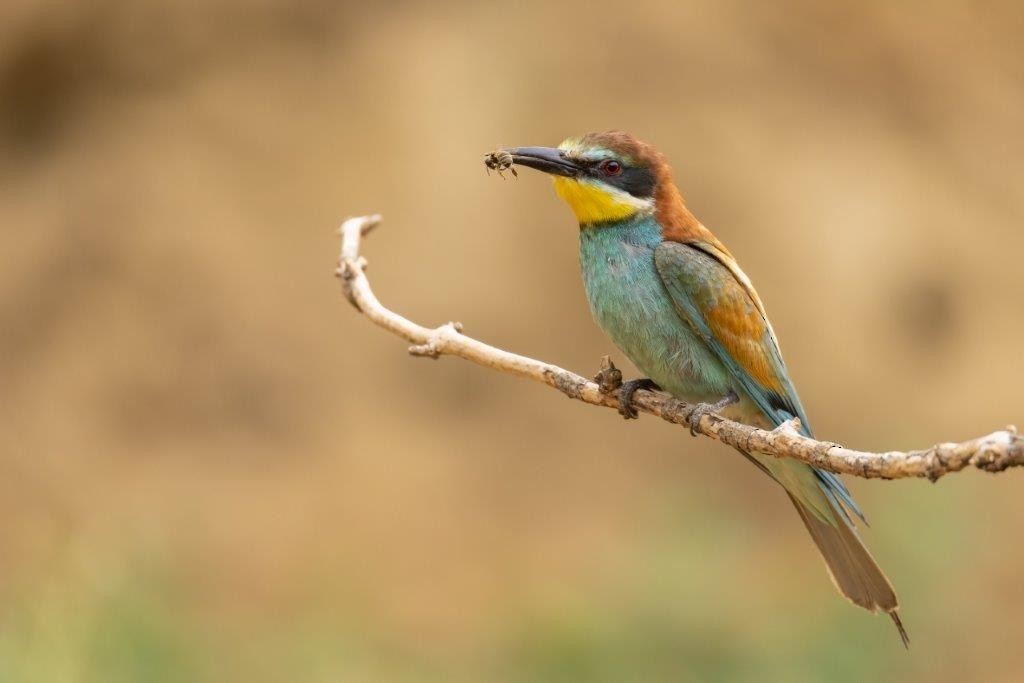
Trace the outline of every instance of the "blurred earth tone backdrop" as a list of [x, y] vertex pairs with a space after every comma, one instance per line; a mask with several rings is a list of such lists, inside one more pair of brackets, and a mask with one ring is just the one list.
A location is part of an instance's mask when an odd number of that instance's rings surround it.
[[386, 224], [365, 243], [372, 281], [382, 301], [425, 325], [460, 319], [473, 336], [589, 374], [612, 347], [590, 320], [578, 275], [576, 226], [543, 177], [525, 171], [517, 181], [485, 175], [481, 155], [499, 145], [554, 145], [568, 135], [621, 127], [655, 143], [669, 156], [692, 210], [730, 246], [765, 299], [797, 386], [820, 437], [864, 449], [904, 449], [971, 437], [1023, 420], [1024, 226], [1024, 7], [1019, 3], [630, 2], [372, 3], [212, 0], [5, 1], [0, 8], [0, 609], [0, 681], [671, 680], [1021, 680], [1024, 601], [1024, 473], [963, 473], [938, 482], [849, 482], [873, 523], [866, 540], [899, 589], [914, 646], [904, 653], [888, 620], [852, 608], [837, 596], [786, 497], [729, 449], [646, 417], [636, 423], [458, 360], [419, 360], [347, 306], [334, 279], [337, 224], [348, 215], [381, 211]]

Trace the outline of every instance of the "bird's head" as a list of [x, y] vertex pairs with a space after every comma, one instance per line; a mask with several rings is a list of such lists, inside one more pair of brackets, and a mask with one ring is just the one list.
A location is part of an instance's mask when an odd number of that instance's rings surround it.
[[567, 139], [556, 148], [526, 147], [507, 149], [513, 163], [546, 172], [552, 176], [557, 194], [569, 204], [581, 226], [623, 221], [634, 216], [656, 212], [666, 215], [679, 208], [686, 210], [673, 183], [670, 170], [663, 156], [650, 145], [625, 132], [611, 131]]

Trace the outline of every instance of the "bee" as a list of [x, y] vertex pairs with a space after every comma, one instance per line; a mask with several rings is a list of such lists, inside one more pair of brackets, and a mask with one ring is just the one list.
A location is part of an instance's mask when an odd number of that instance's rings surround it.
[[498, 149], [485, 155], [484, 160], [485, 166], [489, 175], [490, 170], [495, 170], [504, 181], [503, 171], [510, 170], [514, 178], [519, 176], [513, 165], [513, 156], [507, 151]]

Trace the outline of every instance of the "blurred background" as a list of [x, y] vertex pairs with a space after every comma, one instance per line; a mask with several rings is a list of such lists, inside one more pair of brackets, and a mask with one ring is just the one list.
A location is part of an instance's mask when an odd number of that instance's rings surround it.
[[381, 212], [386, 222], [364, 245], [375, 290], [385, 303], [424, 325], [459, 319], [478, 338], [591, 375], [604, 352], [633, 372], [590, 320], [578, 273], [576, 225], [542, 176], [524, 171], [516, 181], [485, 174], [481, 155], [499, 145], [548, 145], [591, 130], [626, 128], [665, 151], [692, 210], [730, 246], [764, 297], [809, 415], [820, 437], [863, 449], [905, 449], [976, 436], [1024, 419], [1021, 252], [1024, 247], [1024, 8], [1018, 3], [629, 2], [379, 3], [212, 0], [8, 0], [0, 6], [0, 570], [0, 681], [242, 681], [1021, 680], [1023, 473], [955, 475], [941, 481], [848, 482], [874, 524], [863, 534], [899, 590], [914, 646], [905, 653], [888, 619], [852, 608], [836, 594], [786, 497], [729, 449], [648, 417], [632, 424], [543, 388], [452, 359], [420, 360], [350, 308], [335, 281], [336, 227], [346, 215]]

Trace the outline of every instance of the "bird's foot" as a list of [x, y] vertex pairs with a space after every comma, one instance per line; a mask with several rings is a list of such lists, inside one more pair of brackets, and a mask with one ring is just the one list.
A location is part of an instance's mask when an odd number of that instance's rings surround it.
[[702, 402], [694, 405], [687, 417], [687, 420], [691, 436], [697, 436], [701, 418], [705, 416], [718, 412], [724, 408], [737, 403], [739, 399], [735, 392], [731, 390], [728, 394], [718, 401], [711, 403]]
[[652, 380], [648, 378], [641, 378], [624, 382], [619, 389], [619, 406], [618, 410], [624, 419], [638, 419], [638, 412], [633, 404], [633, 397], [636, 391], [642, 389], [660, 391], [660, 386]]

